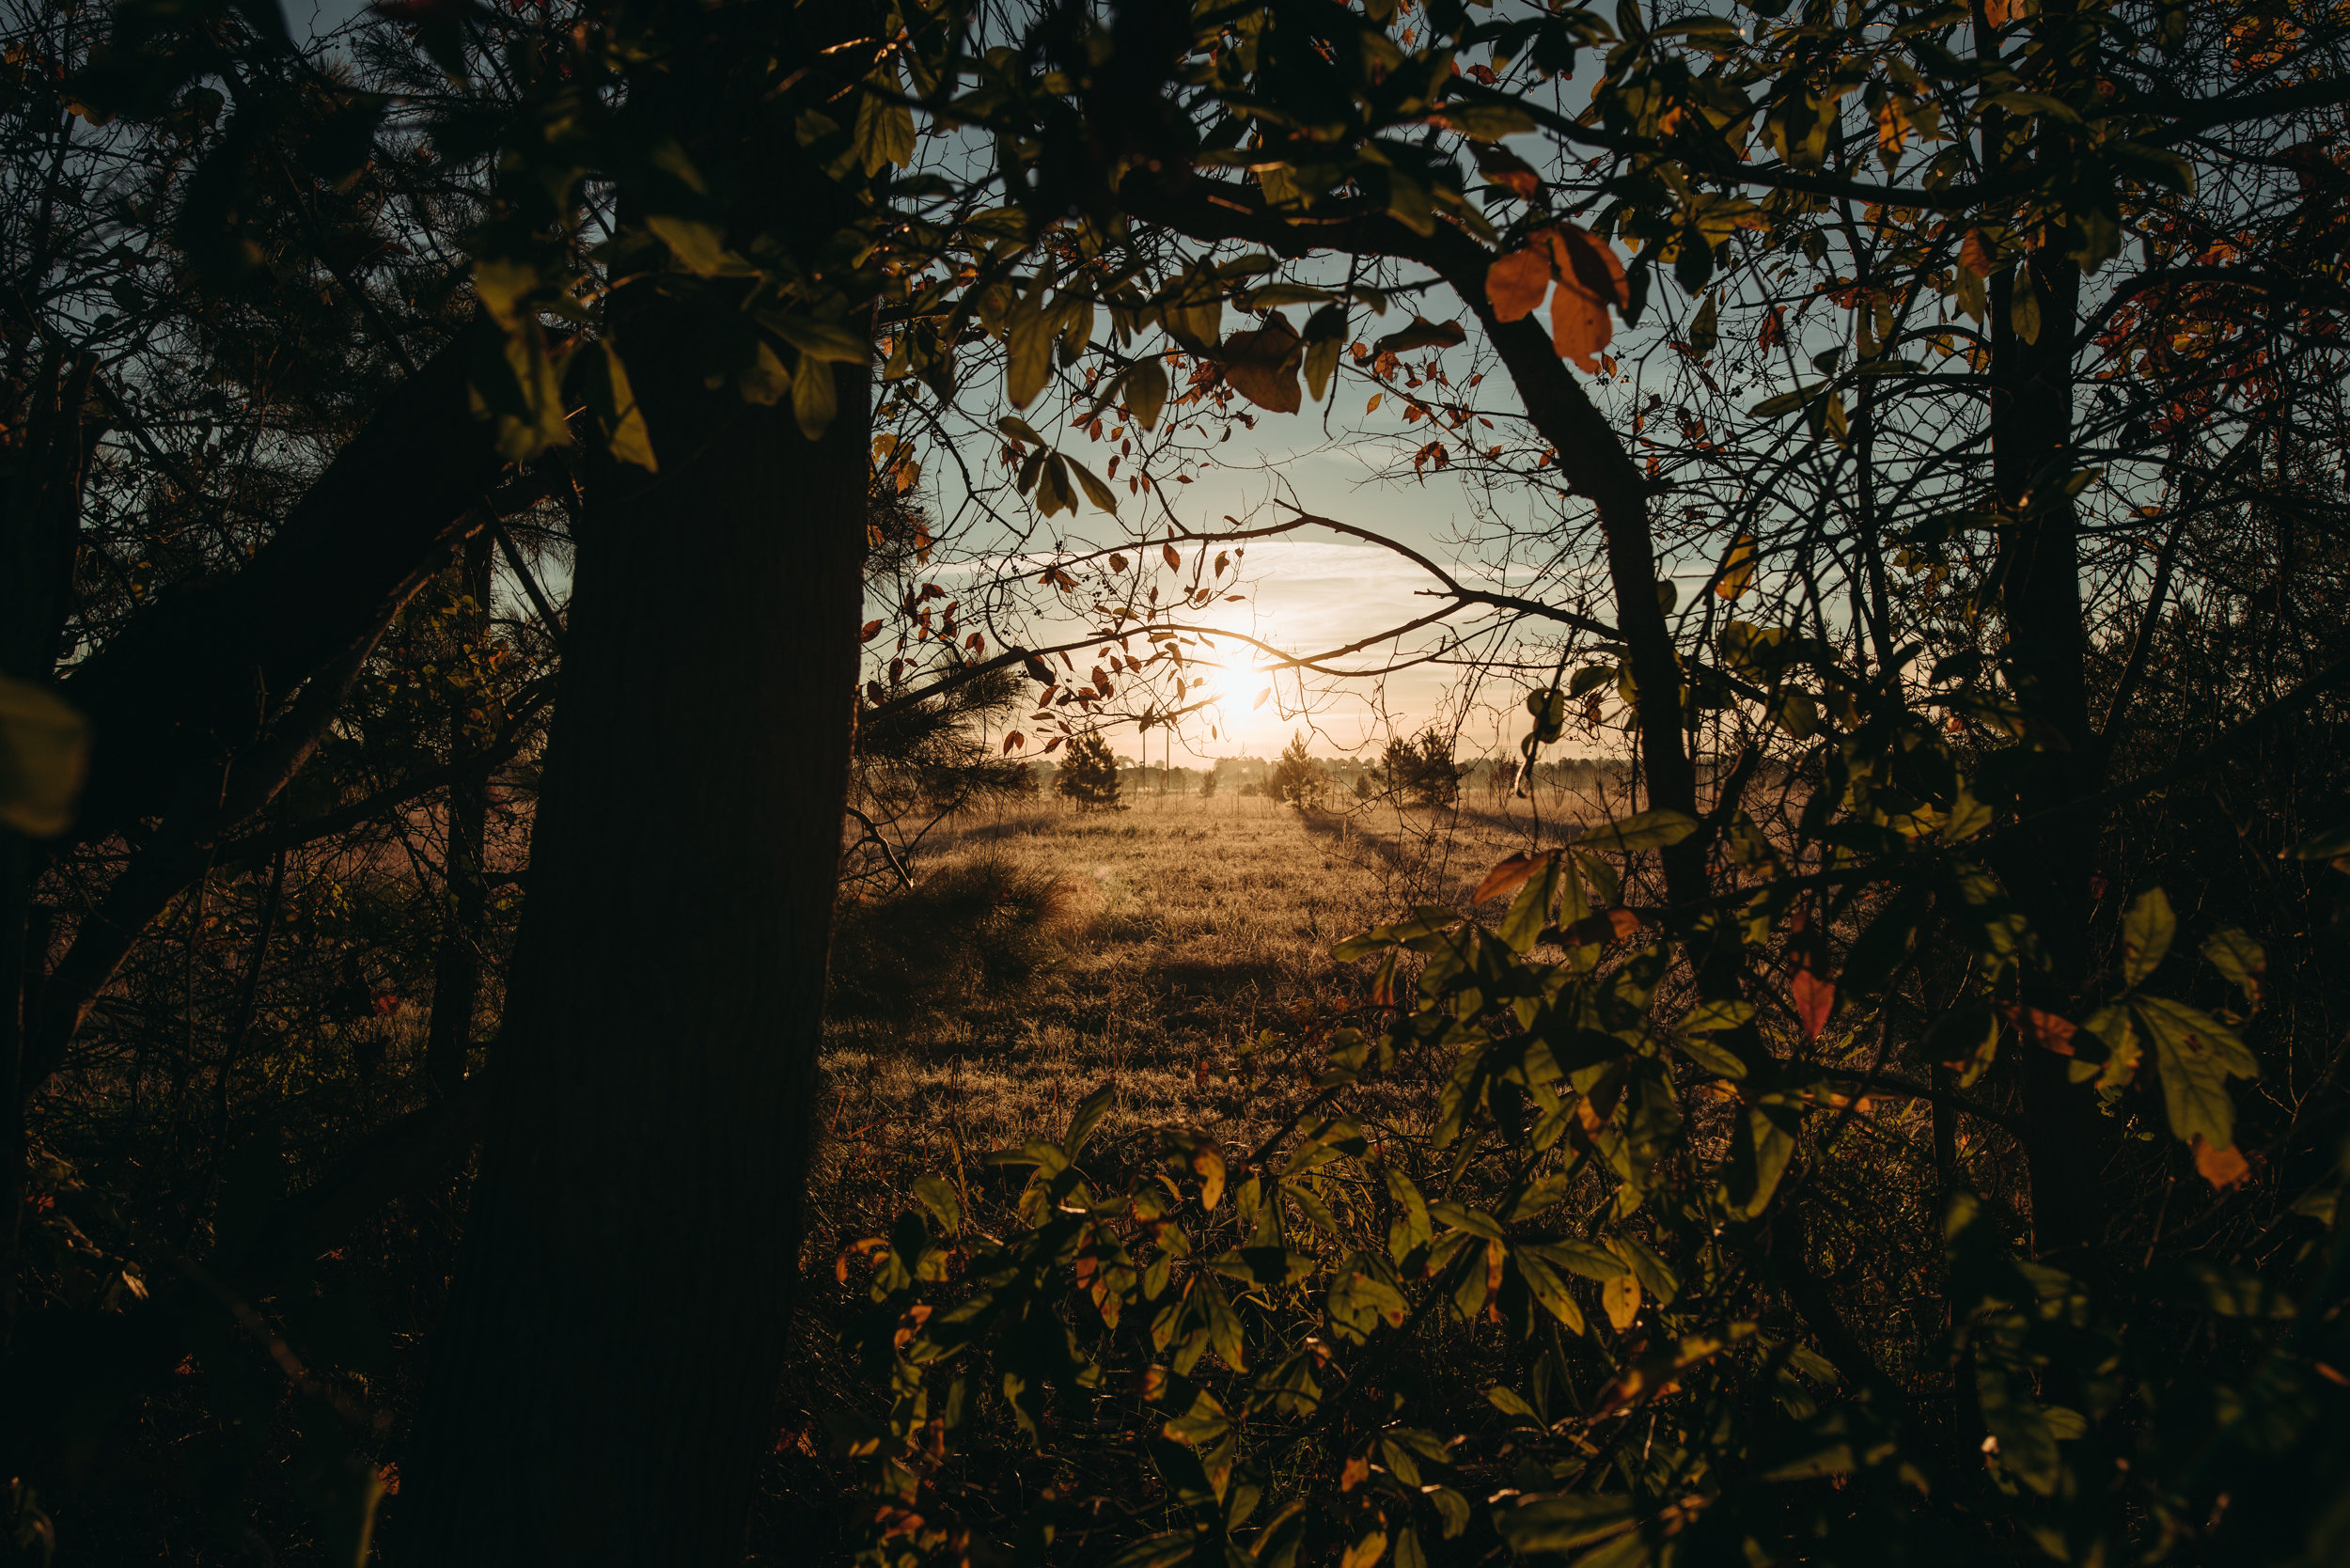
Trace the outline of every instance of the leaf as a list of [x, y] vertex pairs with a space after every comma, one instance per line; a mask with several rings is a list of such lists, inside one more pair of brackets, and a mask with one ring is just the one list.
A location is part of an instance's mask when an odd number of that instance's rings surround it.
[[1025, 407], [1040, 394], [1051, 375], [1053, 345], [1057, 335], [1055, 320], [1031, 300], [1023, 300], [1016, 305], [1006, 332], [1007, 356], [1007, 394], [1015, 407]]
[[1685, 814], [1668, 808], [1657, 808], [1591, 829], [1577, 841], [1577, 849], [1606, 851], [1629, 852], [1671, 846], [1698, 830], [1698, 822]]
[[1506, 322], [1521, 320], [1539, 307], [1549, 290], [1552, 278], [1550, 243], [1546, 237], [1531, 244], [1496, 259], [1487, 271], [1486, 290], [1496, 320]]
[[1755, 541], [1750, 534], [1739, 534], [1733, 541], [1715, 588], [1716, 594], [1722, 599], [1735, 601], [1750, 585], [1754, 574]]
[[1687, 340], [1690, 349], [1700, 358], [1710, 355], [1719, 341], [1716, 307], [1712, 290], [1708, 290], [1692, 323]]
[[1150, 1537], [1128, 1547], [1111, 1560], [1105, 1568], [1174, 1568], [1193, 1560], [1206, 1538], [1206, 1531], [1179, 1531]]
[[2136, 1028], [2154, 1044], [2169, 1121], [2174, 1136], [2187, 1143], [2200, 1135], [2217, 1149], [2232, 1146], [2233, 1105], [2226, 1084], [2229, 1076], [2258, 1077], [2258, 1061], [2232, 1031], [2198, 1010], [2167, 998], [2138, 995], [2128, 1004]]
[[1226, 1185], [1227, 1168], [1219, 1151], [1212, 1145], [1203, 1143], [1194, 1150], [1191, 1156], [1191, 1168], [1200, 1182], [1200, 1201], [1203, 1208], [1213, 1210], [1218, 1206]]
[[1089, 1137], [1115, 1101], [1115, 1085], [1105, 1083], [1090, 1094], [1074, 1111], [1060, 1148], [1067, 1157], [1073, 1161]]
[[654, 214], [646, 219], [646, 227], [665, 242], [677, 259], [689, 270], [701, 276], [714, 276], [726, 269], [728, 263], [721, 231], [710, 224], [673, 213]]
[[1629, 309], [1629, 285], [1622, 266], [1609, 246], [1574, 225], [1565, 223], [1548, 231], [1559, 284], [1551, 301], [1554, 351], [1588, 374], [1599, 371], [1598, 354], [1612, 341], [1613, 326], [1608, 308]]
[[2031, 268], [2028, 262], [2014, 269], [2011, 312], [2011, 321], [2015, 333], [2026, 344], [2036, 344], [2042, 329], [2041, 310]]
[[[635, 399], [616, 347], [608, 338], [600, 340], [584, 353], [580, 361], [587, 398], [605, 433], [612, 457], [654, 472], [658, 470], [645, 416]], [[773, 362], [773, 352], [761, 342], [759, 352]], [[779, 360], [774, 369], [783, 372]]]
[[794, 376], [791, 389], [794, 418], [804, 436], [811, 442], [821, 440], [837, 413], [837, 393], [834, 375], [827, 364], [804, 353]]
[[1628, 1272], [1604, 1285], [1602, 1289], [1602, 1304], [1611, 1325], [1620, 1332], [1629, 1329], [1637, 1319], [1641, 1305], [1642, 1294], [1640, 1283], [1636, 1276]]
[[1801, 389], [1792, 392], [1777, 395], [1755, 405], [1748, 411], [1749, 416], [1759, 418], [1778, 418], [1800, 411], [1811, 396], [1810, 389]]
[[2159, 887], [2148, 890], [2132, 902], [2125, 914], [2123, 926], [2123, 983], [2125, 989], [2137, 986], [2159, 966], [2176, 935], [2177, 922], [2166, 895]]
[[1401, 353], [1423, 347], [1444, 348], [1457, 345], [1465, 341], [1465, 334], [1456, 319], [1440, 324], [1429, 322], [1424, 317], [1416, 315], [1411, 324], [1381, 337], [1373, 345], [1374, 352], [1380, 353]]
[[1154, 429], [1168, 392], [1168, 378], [1162, 363], [1154, 358], [1136, 363], [1124, 374], [1123, 396], [1137, 423], [1145, 430]]
[[2250, 1166], [2241, 1152], [2232, 1146], [2216, 1147], [2199, 1134], [2191, 1140], [2196, 1169], [2217, 1190], [2226, 1191], [2245, 1182], [2250, 1174]]
[[1087, 496], [1099, 510], [1115, 514], [1119, 509], [1115, 492], [1081, 462], [1070, 457], [1067, 461]]
[[1538, 1413], [1524, 1398], [1505, 1386], [1496, 1384], [1486, 1388], [1485, 1397], [1491, 1405], [1504, 1414], [1539, 1421]]
[[949, 1235], [960, 1233], [963, 1216], [960, 1201], [952, 1186], [937, 1174], [925, 1173], [913, 1183], [914, 1193], [938, 1219]]
[[2344, 823], [2306, 838], [2280, 857], [2301, 859], [2332, 860], [2350, 855], [2350, 823]]
[[1523, 851], [1507, 857], [1493, 868], [1479, 886], [1470, 902], [1474, 904], [1507, 896], [1514, 892], [1547, 864], [1555, 862], [1557, 852], [1540, 852]]
[[1495, 1508], [1492, 1516], [1494, 1527], [1514, 1554], [1561, 1553], [1622, 1533], [1637, 1523], [1638, 1506], [1630, 1496], [1591, 1493], [1570, 1493], [1530, 1499], [1514, 1508]]
[[86, 770], [90, 727], [80, 713], [45, 688], [0, 675], [0, 823], [29, 836], [43, 839], [62, 832], [70, 825]]
[[2265, 964], [2265, 953], [2261, 945], [2238, 928], [2227, 927], [2216, 931], [2201, 946], [2201, 954], [2245, 996], [2248, 1011], [2256, 1012], [2261, 1005]]
[[1510, 191], [1524, 199], [1532, 200], [1542, 190], [1542, 180], [1534, 168], [1505, 149], [1496, 146], [1482, 144], [1472, 147], [1471, 153], [1477, 166], [1489, 181]]
[[1299, 374], [1303, 353], [1302, 340], [1283, 317], [1275, 314], [1261, 330], [1234, 334], [1225, 341], [1222, 352], [1226, 381], [1253, 403], [1273, 413], [1296, 413], [1303, 404]]
[[1342, 1554], [1340, 1568], [1372, 1568], [1386, 1555], [1387, 1538], [1384, 1531], [1373, 1530], [1358, 1540]]
[[1172, 571], [1181, 571], [1181, 555], [1172, 543], [1164, 543], [1162, 547], [1162, 557], [1168, 569]]

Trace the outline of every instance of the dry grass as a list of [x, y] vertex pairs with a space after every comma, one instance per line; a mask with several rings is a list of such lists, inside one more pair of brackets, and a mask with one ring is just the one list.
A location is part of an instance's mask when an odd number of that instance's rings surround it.
[[1119, 1090], [1104, 1134], [1174, 1121], [1198, 1126], [1235, 1148], [1250, 1145], [1293, 1109], [1306, 1079], [1281, 1062], [1246, 1062], [1246, 1045], [1304, 999], [1347, 997], [1365, 977], [1328, 956], [1334, 942], [1427, 902], [1462, 903], [1495, 860], [1532, 842], [1557, 843], [1571, 824], [1616, 814], [1606, 804], [1544, 792], [1539, 822], [1528, 803], [1467, 803], [1457, 813], [1372, 805], [1349, 813], [1309, 815], [1261, 798], [1136, 797], [1126, 811], [1088, 813], [1043, 803], [971, 815], [930, 836], [918, 877], [995, 856], [1030, 878], [1050, 880], [1056, 954], [1016, 987], [974, 989], [907, 1016], [843, 1015], [833, 1020], [823, 1059], [825, 1136], [813, 1184], [815, 1248], [841, 1231], [885, 1222], [911, 1177], [1062, 1128], [1073, 1105], [1106, 1081]]

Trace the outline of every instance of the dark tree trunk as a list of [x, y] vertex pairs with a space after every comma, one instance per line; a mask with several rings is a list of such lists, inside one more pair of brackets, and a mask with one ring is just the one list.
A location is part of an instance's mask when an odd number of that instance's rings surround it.
[[[2008, 516], [1999, 570], [2010, 678], [2029, 712], [2046, 727], [2047, 741], [2030, 758], [2017, 805], [2024, 817], [2063, 807], [2094, 788], [2095, 744], [2088, 715], [2076, 510], [2061, 482], [2079, 465], [2072, 449], [2073, 354], [2080, 276], [2076, 264], [2051, 248], [2029, 258], [2041, 320], [2036, 340], [2028, 341], [2013, 326], [2013, 274], [1998, 280], [1991, 293], [1994, 482]], [[2035, 1252], [2076, 1267], [2088, 1265], [2103, 1232], [2102, 1174], [2105, 1126], [2091, 1086], [2069, 1081], [2071, 1061], [2025, 1041], [2019, 1047]], [[2009, 837], [1995, 866], [2051, 961], [2045, 973], [2026, 970], [2025, 996], [2031, 1006], [2076, 1016], [2087, 977], [2094, 825], [2066, 819], [2042, 831]]]
[[[465, 1078], [480, 990], [487, 889], [484, 860], [489, 784], [487, 774], [459, 779], [449, 786], [443, 934], [436, 957], [432, 1006], [425, 1054], [426, 1076], [434, 1094], [452, 1094]], [[467, 638], [478, 647], [486, 635], [491, 590], [492, 532], [485, 526], [468, 540], [459, 566], [460, 591], [473, 602], [474, 609], [462, 619]], [[452, 693], [450, 722], [450, 760], [462, 760], [480, 725], [468, 714], [483, 698], [478, 687]]]
[[801, 1202], [853, 719], [870, 426], [868, 371], [838, 369], [839, 416], [822, 443], [805, 441], [787, 412], [705, 391], [684, 323], [638, 318], [621, 332], [664, 469], [657, 478], [622, 467], [594, 486], [583, 522], [548, 779], [534, 833], [532, 879], [507, 995], [491, 1119], [452, 1299], [433, 1345], [431, 1383], [392, 1539], [410, 1563], [739, 1564], [760, 1457], [767, 1449], [801, 1234]]

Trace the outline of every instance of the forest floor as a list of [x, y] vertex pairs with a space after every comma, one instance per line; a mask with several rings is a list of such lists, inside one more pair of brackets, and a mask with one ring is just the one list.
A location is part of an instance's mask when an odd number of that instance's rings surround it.
[[1332, 944], [1427, 903], [1463, 904], [1493, 863], [1534, 842], [1558, 843], [1574, 825], [1616, 815], [1601, 802], [1545, 790], [1538, 802], [1468, 800], [1456, 811], [1368, 803], [1349, 810], [1308, 813], [1261, 797], [1134, 796], [1124, 810], [1082, 812], [1050, 800], [969, 813], [932, 831], [912, 869], [918, 884], [982, 857], [1051, 886], [1051, 940], [1044, 961], [1015, 986], [977, 986], [899, 1014], [837, 1016], [828, 1027], [810, 1250], [887, 1224], [915, 1175], [974, 1168], [987, 1152], [1062, 1130], [1073, 1106], [1104, 1082], [1119, 1091], [1104, 1134], [1179, 1122], [1211, 1133], [1229, 1148], [1246, 1148], [1287, 1117], [1311, 1076], [1305, 1063], [1249, 1059], [1249, 1044], [1303, 1001], [1344, 999], [1367, 980], [1369, 967], [1333, 962]]

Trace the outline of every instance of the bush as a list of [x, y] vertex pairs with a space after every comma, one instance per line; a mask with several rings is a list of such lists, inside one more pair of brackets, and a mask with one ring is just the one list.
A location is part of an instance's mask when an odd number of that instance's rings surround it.
[[1067, 759], [1056, 773], [1054, 787], [1058, 794], [1077, 804], [1083, 809], [1115, 808], [1120, 802], [1120, 773], [1117, 760], [1098, 734], [1087, 734], [1076, 737], [1070, 745]]
[[1066, 890], [1055, 879], [997, 855], [985, 855], [932, 871], [910, 889], [845, 905], [838, 917], [830, 977], [831, 1011], [838, 1015], [902, 1017], [1024, 982], [1055, 955], [1072, 918]]
[[1213, 798], [1216, 793], [1218, 778], [1214, 766], [1212, 764], [1203, 772], [1198, 793], [1203, 800]]

